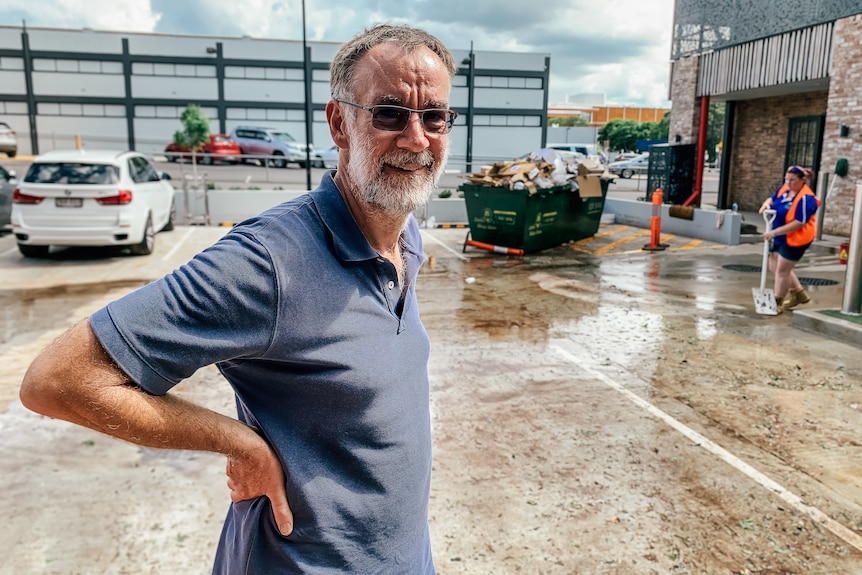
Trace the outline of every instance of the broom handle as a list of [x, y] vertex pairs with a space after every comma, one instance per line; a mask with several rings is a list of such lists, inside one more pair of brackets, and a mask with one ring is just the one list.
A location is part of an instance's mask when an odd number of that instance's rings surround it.
[[[769, 247], [768, 240], [764, 239], [764, 243], [762, 263], [761, 282], [760, 287], [761, 293], [765, 288], [768, 264], [768, 251]], [[770, 229], [776, 215], [776, 210], [768, 209], [763, 212], [764, 220], [766, 224], [766, 232]]]

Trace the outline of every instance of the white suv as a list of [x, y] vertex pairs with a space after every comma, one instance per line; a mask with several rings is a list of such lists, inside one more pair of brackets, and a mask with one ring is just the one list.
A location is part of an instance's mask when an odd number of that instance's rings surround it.
[[144, 155], [129, 151], [97, 151], [70, 150], [51, 152], [38, 156], [14, 191], [11, 217], [12, 229], [22, 255], [29, 257], [46, 257], [51, 246], [128, 246], [133, 255], [148, 255], [154, 250], [155, 232], [172, 230], [175, 189], [151, 165]]
[[[306, 145], [297, 141], [287, 132], [270, 128], [242, 126], [237, 126], [231, 133], [231, 138], [238, 143], [243, 155], [260, 156], [271, 156], [265, 159], [274, 167], [283, 168], [289, 163], [295, 163], [304, 168], [306, 163]], [[308, 146], [309, 157], [314, 158], [313, 147]]]

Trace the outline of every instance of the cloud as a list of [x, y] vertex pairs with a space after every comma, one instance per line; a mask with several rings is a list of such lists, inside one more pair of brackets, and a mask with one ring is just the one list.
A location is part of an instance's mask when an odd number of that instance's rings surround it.
[[0, 10], [0, 23], [7, 25], [19, 25], [23, 21], [32, 26], [72, 28], [78, 29], [87, 27], [96, 30], [146, 32], [154, 31], [160, 18], [151, 10], [149, 1], [120, 2], [113, 0], [42, 0], [38, 3], [31, 0], [3, 0]]
[[[306, 0], [306, 33], [309, 40], [344, 42], [364, 27], [380, 22], [400, 22], [422, 27], [437, 35], [450, 49], [469, 50], [471, 40], [476, 51], [527, 51], [551, 55], [550, 102], [563, 101], [567, 93], [604, 92], [609, 104], [667, 106], [667, 101], [673, 0], [616, 0], [610, 3], [587, 0], [546, 0], [535, 6], [521, 2], [490, 0], [332, 0]], [[0, 23], [15, 25], [25, 18], [29, 25], [188, 34], [290, 39], [302, 39], [302, 0], [64, 0], [4, 0], [0, 6]]]

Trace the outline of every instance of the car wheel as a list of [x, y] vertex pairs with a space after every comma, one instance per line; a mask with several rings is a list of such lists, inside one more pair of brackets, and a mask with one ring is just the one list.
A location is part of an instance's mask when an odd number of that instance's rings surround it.
[[167, 161], [172, 163], [176, 163], [178, 160], [177, 156], [173, 154], [168, 154], [167, 157]]
[[628, 179], [632, 177], [633, 173], [633, 171], [629, 169], [625, 169], [621, 171], [621, 177]]
[[174, 228], [174, 222], [176, 211], [175, 201], [172, 201], [171, 208], [170, 207], [169, 217], [167, 222], [161, 231], [172, 231]]
[[270, 166], [278, 168], [284, 168], [287, 166], [287, 162], [282, 155], [271, 159], [270, 160]]
[[145, 225], [143, 237], [140, 243], [132, 245], [130, 248], [132, 255], [141, 256], [151, 254], [154, 248], [155, 238], [155, 232], [152, 221], [152, 217], [148, 214], [146, 223]]
[[212, 156], [208, 155], [203, 155], [201, 158], [201, 164], [206, 165], [210, 165], [214, 162]]
[[27, 245], [18, 243], [19, 252], [25, 257], [36, 258], [44, 258], [48, 256], [50, 248], [50, 246], [38, 245]]
[[304, 161], [297, 162], [297, 163], [300, 169], [304, 169], [306, 167], [306, 163], [305, 161]]
[[6, 152], [6, 153], [9, 159], [11, 159], [15, 157], [17, 153], [17, 150], [13, 150]]
[[318, 158], [313, 161], [312, 166], [312, 167], [317, 168], [325, 168], [325, 164], [323, 159], [322, 158]]

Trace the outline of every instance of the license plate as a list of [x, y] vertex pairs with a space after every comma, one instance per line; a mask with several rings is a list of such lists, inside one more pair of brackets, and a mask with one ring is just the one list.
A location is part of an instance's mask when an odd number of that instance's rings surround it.
[[82, 207], [83, 203], [83, 198], [55, 198], [55, 205], [58, 207], [78, 208]]

